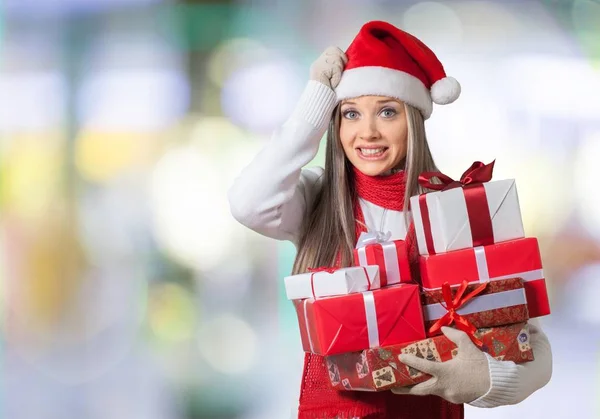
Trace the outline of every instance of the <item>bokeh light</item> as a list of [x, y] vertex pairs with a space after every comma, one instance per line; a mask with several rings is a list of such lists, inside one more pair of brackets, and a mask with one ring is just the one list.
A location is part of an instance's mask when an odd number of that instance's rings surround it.
[[299, 76], [298, 70], [291, 64], [281, 60], [258, 64], [234, 72], [224, 85], [222, 92], [222, 104], [223, 112], [236, 124], [255, 132], [264, 133], [272, 131], [276, 127], [283, 123], [292, 110], [301, 93], [305, 80]]
[[600, 59], [600, 40], [598, 36], [597, 31], [600, 26], [600, 2], [589, 0], [574, 0], [572, 3], [572, 20], [577, 38], [579, 39], [582, 45], [585, 56], [589, 57], [595, 65], [596, 70], [599, 68], [598, 60]]
[[266, 47], [256, 40], [245, 38], [227, 39], [214, 49], [208, 62], [208, 75], [211, 81], [218, 86], [222, 87], [231, 74], [238, 70], [262, 63], [273, 55]]
[[[253, 367], [257, 360], [257, 350], [258, 338], [249, 324], [243, 319], [232, 314], [223, 314], [207, 322], [200, 332], [198, 342], [200, 351], [212, 368], [219, 372], [230, 374], [241, 374], [246, 372]], [[243, 350], [240, 351], [240, 345], [243, 345]]]
[[157, 239], [163, 248], [178, 261], [194, 268], [210, 268], [224, 261], [231, 237], [232, 225], [225, 220], [229, 217], [228, 204], [219, 181], [219, 170], [210, 157], [202, 154], [200, 150], [190, 146], [185, 146], [172, 149], [163, 156], [155, 167], [152, 182], [152, 200], [155, 217]]
[[187, 79], [181, 71], [169, 69], [116, 69], [92, 73], [86, 76], [81, 87], [78, 105], [78, 109], [82, 125], [89, 129], [118, 130], [116, 131], [131, 130], [145, 131], [162, 129], [177, 121], [185, 112], [189, 103]]
[[516, 56], [503, 63], [507, 80], [506, 87], [514, 96], [516, 103], [528, 111], [540, 115], [547, 115], [559, 117], [566, 114], [573, 118], [580, 118], [595, 119], [600, 113], [600, 101], [596, 99], [600, 93], [600, 74], [594, 70], [590, 63], [582, 59], [535, 54]]
[[579, 321], [592, 327], [596, 327], [600, 326], [600, 306], [597, 301], [597, 296], [600, 295], [600, 283], [597, 279], [600, 274], [600, 264], [590, 264], [573, 273], [573, 279], [565, 291], [565, 296], [568, 302], [575, 300], [579, 302], [576, 304], [569, 304], [574, 307], [572, 311], [569, 315], [572, 319], [576, 319]]
[[596, 192], [597, 188], [598, 164], [598, 156], [600, 156], [600, 131], [595, 130], [589, 133], [582, 142], [577, 152], [574, 173], [574, 197], [578, 210], [589, 233], [600, 240], [600, 194]]
[[[440, 2], [427, 1], [417, 3], [407, 9], [404, 13], [402, 21], [402, 29], [417, 36], [424, 42], [429, 45], [451, 44], [454, 45], [463, 41], [463, 30], [460, 18], [454, 10], [449, 6]], [[442, 31], [438, 30], [441, 26], [445, 29]]]
[[159, 340], [169, 343], [175, 343], [185, 341], [191, 339], [195, 330], [195, 311], [191, 293], [180, 285], [173, 283], [167, 283], [163, 284], [156, 284], [151, 287], [149, 293], [149, 305], [148, 309], [149, 323], [152, 330]]
[[90, 129], [82, 131], [76, 140], [75, 159], [75, 164], [83, 178], [92, 182], [105, 183], [129, 171], [138, 170], [144, 166], [149, 165], [154, 157], [154, 152], [158, 141], [157, 134], [134, 132], [103, 132]]
[[34, 132], [47, 129], [55, 129], [66, 121], [66, 108], [67, 92], [66, 81], [63, 75], [54, 71], [5, 73], [0, 73], [0, 132]]
[[[455, 2], [444, 2], [455, 11], [462, 23], [464, 37], [464, 41], [469, 43], [474, 51], [479, 51], [480, 47], [488, 48], [492, 51], [502, 50], [510, 45], [506, 40], [513, 40], [520, 39], [526, 36], [527, 32], [527, 23], [510, 9], [511, 4], [504, 2], [482, 1]], [[541, 11], [536, 11], [536, 18], [540, 19], [539, 12]]]
[[6, 208], [29, 221], [41, 219], [47, 212], [51, 204], [61, 189], [61, 168], [64, 163], [62, 155], [64, 148], [59, 132], [48, 135], [25, 134], [13, 137], [13, 141], [4, 151], [4, 160], [2, 164], [0, 183], [1, 187], [0, 192], [1, 200], [6, 204]]

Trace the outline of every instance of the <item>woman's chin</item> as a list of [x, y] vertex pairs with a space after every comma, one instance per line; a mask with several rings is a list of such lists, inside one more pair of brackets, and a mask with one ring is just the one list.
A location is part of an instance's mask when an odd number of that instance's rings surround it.
[[355, 165], [360, 172], [368, 176], [379, 176], [384, 174], [390, 170], [387, 165], [379, 163], [375, 164], [376, 163], [367, 163], [367, 164], [363, 163], [359, 165]]

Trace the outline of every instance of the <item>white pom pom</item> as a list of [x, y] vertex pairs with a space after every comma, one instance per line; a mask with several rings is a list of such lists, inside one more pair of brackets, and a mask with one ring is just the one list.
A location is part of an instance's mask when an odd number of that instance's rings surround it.
[[446, 77], [439, 80], [432, 85], [430, 91], [433, 102], [437, 104], [442, 105], [448, 104], [454, 102], [460, 95], [461, 91], [461, 87], [457, 80], [452, 77]]

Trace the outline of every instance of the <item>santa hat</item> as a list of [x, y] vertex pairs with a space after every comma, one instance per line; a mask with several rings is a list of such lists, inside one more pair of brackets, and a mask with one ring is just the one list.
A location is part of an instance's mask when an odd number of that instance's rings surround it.
[[367, 95], [387, 96], [396, 98], [420, 110], [425, 119], [429, 118], [432, 112], [432, 102], [439, 104], [450, 104], [458, 98], [461, 91], [460, 84], [453, 77], [447, 77], [442, 65], [434, 53], [420, 40], [388, 23], [380, 21], [370, 21], [362, 27], [346, 52], [348, 59], [339, 84], [336, 89], [337, 98], [340, 100]]

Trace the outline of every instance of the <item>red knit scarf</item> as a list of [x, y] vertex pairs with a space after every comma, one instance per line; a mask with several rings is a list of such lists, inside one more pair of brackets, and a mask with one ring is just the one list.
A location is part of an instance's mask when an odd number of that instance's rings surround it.
[[[403, 211], [404, 205], [406, 182], [405, 170], [386, 176], [378, 176], [374, 177], [365, 175], [354, 166], [354, 185], [357, 197], [361, 198], [378, 206], [392, 210], [399, 211]], [[366, 231], [364, 215], [361, 206], [359, 202], [354, 202], [354, 210], [356, 222], [356, 233], [357, 239], [361, 232]]]
[[[460, 419], [464, 417], [462, 405], [455, 405], [435, 396], [411, 396], [395, 395], [389, 391], [379, 392], [339, 391], [332, 389], [329, 380], [329, 374], [324, 358], [315, 354], [306, 353], [300, 398], [299, 419], [409, 419]], [[389, 210], [402, 211], [405, 193], [405, 172], [401, 171], [391, 175], [374, 177], [368, 176], [354, 169], [354, 186], [358, 197]], [[414, 232], [412, 225], [407, 236], [407, 243], [413, 272], [418, 271], [418, 254]], [[354, 204], [357, 240], [362, 231], [366, 231], [363, 213], [358, 198]]]

